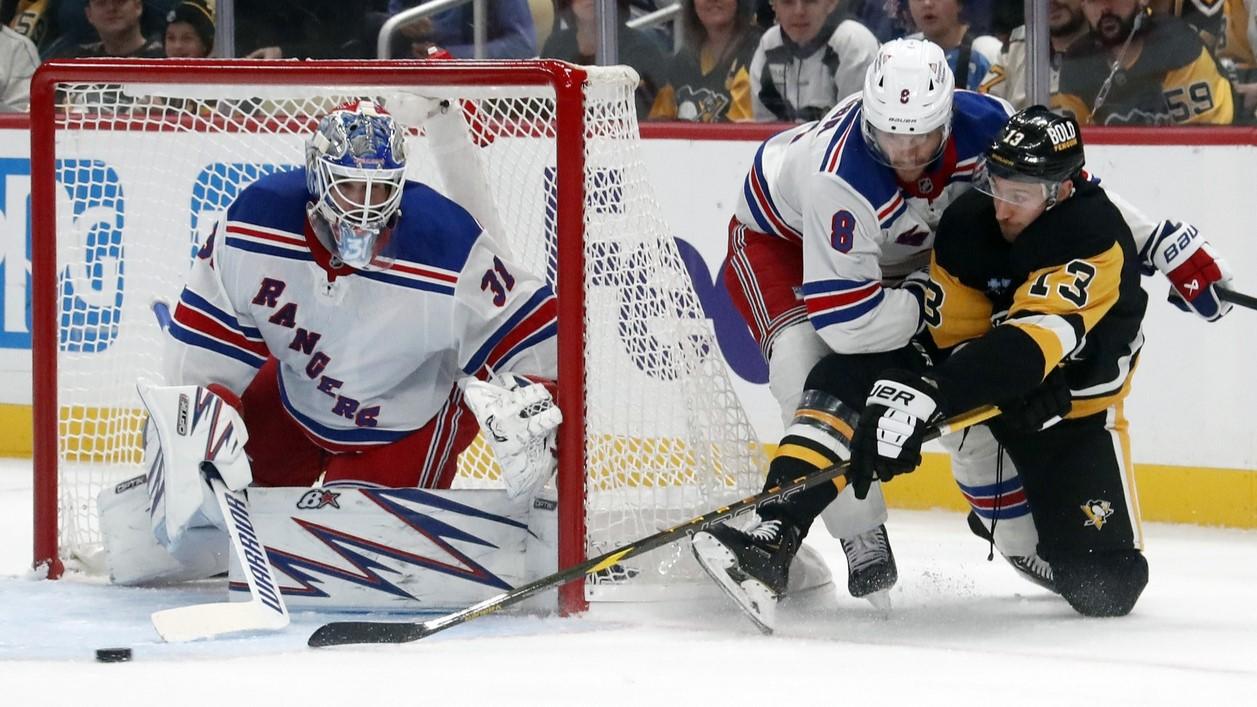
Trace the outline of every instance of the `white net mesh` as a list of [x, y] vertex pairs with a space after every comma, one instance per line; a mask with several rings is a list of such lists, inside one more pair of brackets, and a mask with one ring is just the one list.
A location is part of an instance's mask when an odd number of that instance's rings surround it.
[[[60, 298], [58, 527], [62, 555], [92, 569], [100, 552], [94, 498], [103, 487], [141, 473], [140, 410], [134, 382], [159, 379], [162, 336], [152, 304], [177, 299], [197, 244], [239, 191], [261, 175], [303, 163], [303, 140], [323, 111], [350, 98], [375, 97], [387, 104], [401, 93], [447, 98], [464, 107], [504, 236], [522, 262], [554, 283], [560, 263], [555, 246], [557, 153], [578, 148], [579, 141], [556, 133], [554, 90], [549, 87], [498, 85], [425, 86], [423, 69], [415, 69], [400, 86], [386, 87], [304, 85], [238, 86], [203, 84], [106, 86], [62, 83], [56, 141], [57, 247]], [[759, 490], [766, 462], [732, 387], [678, 249], [661, 219], [640, 159], [633, 96], [636, 77], [624, 69], [592, 69], [585, 90], [586, 152], [584, 213], [586, 406], [587, 550], [600, 553]], [[637, 576], [632, 582], [591, 582], [586, 591], [593, 598], [611, 598], [696, 573], [679, 543], [637, 560], [627, 572]], [[418, 129], [410, 139], [410, 176], [445, 191], [437, 151]], [[498, 471], [479, 440], [462, 455], [456, 488], [494, 485]]]

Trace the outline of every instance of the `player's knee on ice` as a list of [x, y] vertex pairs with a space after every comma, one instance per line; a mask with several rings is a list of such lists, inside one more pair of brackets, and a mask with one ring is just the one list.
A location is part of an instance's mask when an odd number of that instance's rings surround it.
[[1132, 610], [1148, 581], [1148, 565], [1141, 551], [1131, 549], [1087, 554], [1083, 556], [1053, 560], [1051, 564], [1057, 587], [1062, 595], [1076, 611], [1085, 616], [1102, 617], [1125, 616]]

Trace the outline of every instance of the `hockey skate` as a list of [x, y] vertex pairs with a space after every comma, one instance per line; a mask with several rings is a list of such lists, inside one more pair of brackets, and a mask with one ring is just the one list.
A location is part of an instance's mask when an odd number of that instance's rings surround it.
[[789, 567], [801, 543], [801, 534], [794, 525], [778, 520], [760, 521], [744, 531], [725, 525], [718, 525], [696, 533], [692, 540], [692, 550], [699, 564], [740, 607], [763, 633], [772, 634], [775, 624], [775, 613], [778, 600], [785, 592], [788, 583]]
[[849, 571], [848, 584], [849, 593], [854, 597], [868, 599], [878, 610], [887, 611], [891, 608], [889, 591], [898, 580], [897, 567], [884, 524], [865, 533], [849, 538], [839, 539], [847, 558]]
[[[1050, 564], [1036, 554], [1025, 556], [1012, 556], [1004, 555], [1001, 551], [1001, 556], [1025, 579], [1037, 585], [1054, 593], [1058, 593], [1053, 574]], [[993, 543], [991, 531], [975, 512], [971, 510], [966, 519], [972, 532], [980, 538]]]

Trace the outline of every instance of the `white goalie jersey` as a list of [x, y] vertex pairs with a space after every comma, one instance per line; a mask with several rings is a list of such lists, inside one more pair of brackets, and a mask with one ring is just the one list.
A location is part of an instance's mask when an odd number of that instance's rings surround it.
[[330, 451], [347, 451], [395, 441], [424, 426], [444, 404], [457, 380], [484, 370], [511, 371], [553, 378], [555, 372], [555, 295], [546, 284], [516, 265], [464, 209], [423, 184], [406, 182], [398, 221], [391, 235], [392, 266], [380, 271], [359, 271], [340, 266], [319, 243], [306, 216], [307, 192], [304, 168], [262, 178], [243, 191], [201, 249], [173, 317], [167, 379], [169, 384], [221, 384], [239, 394], [270, 356], [278, 360], [280, 393], [284, 408], [309, 436]]

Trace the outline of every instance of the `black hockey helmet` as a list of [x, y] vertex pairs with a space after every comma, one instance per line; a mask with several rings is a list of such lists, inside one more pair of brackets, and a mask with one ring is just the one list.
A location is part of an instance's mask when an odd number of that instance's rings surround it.
[[1018, 112], [1009, 119], [985, 154], [988, 170], [996, 176], [1012, 179], [1029, 179], [1057, 183], [1076, 176], [1083, 166], [1085, 161], [1080, 129], [1074, 118], [1056, 113], [1041, 105], [1035, 105]]
[[1074, 118], [1058, 114], [1041, 105], [1035, 105], [1025, 109], [1012, 116], [1000, 131], [992, 145], [986, 150], [978, 173], [975, 177], [975, 188], [998, 199], [1019, 202], [1026, 197], [1023, 190], [1015, 197], [1006, 190], [997, 190], [991, 180], [992, 177], [1019, 182], [1041, 185], [1044, 202], [1049, 209], [1058, 202], [1061, 183], [1078, 175], [1085, 162], [1080, 129]]

